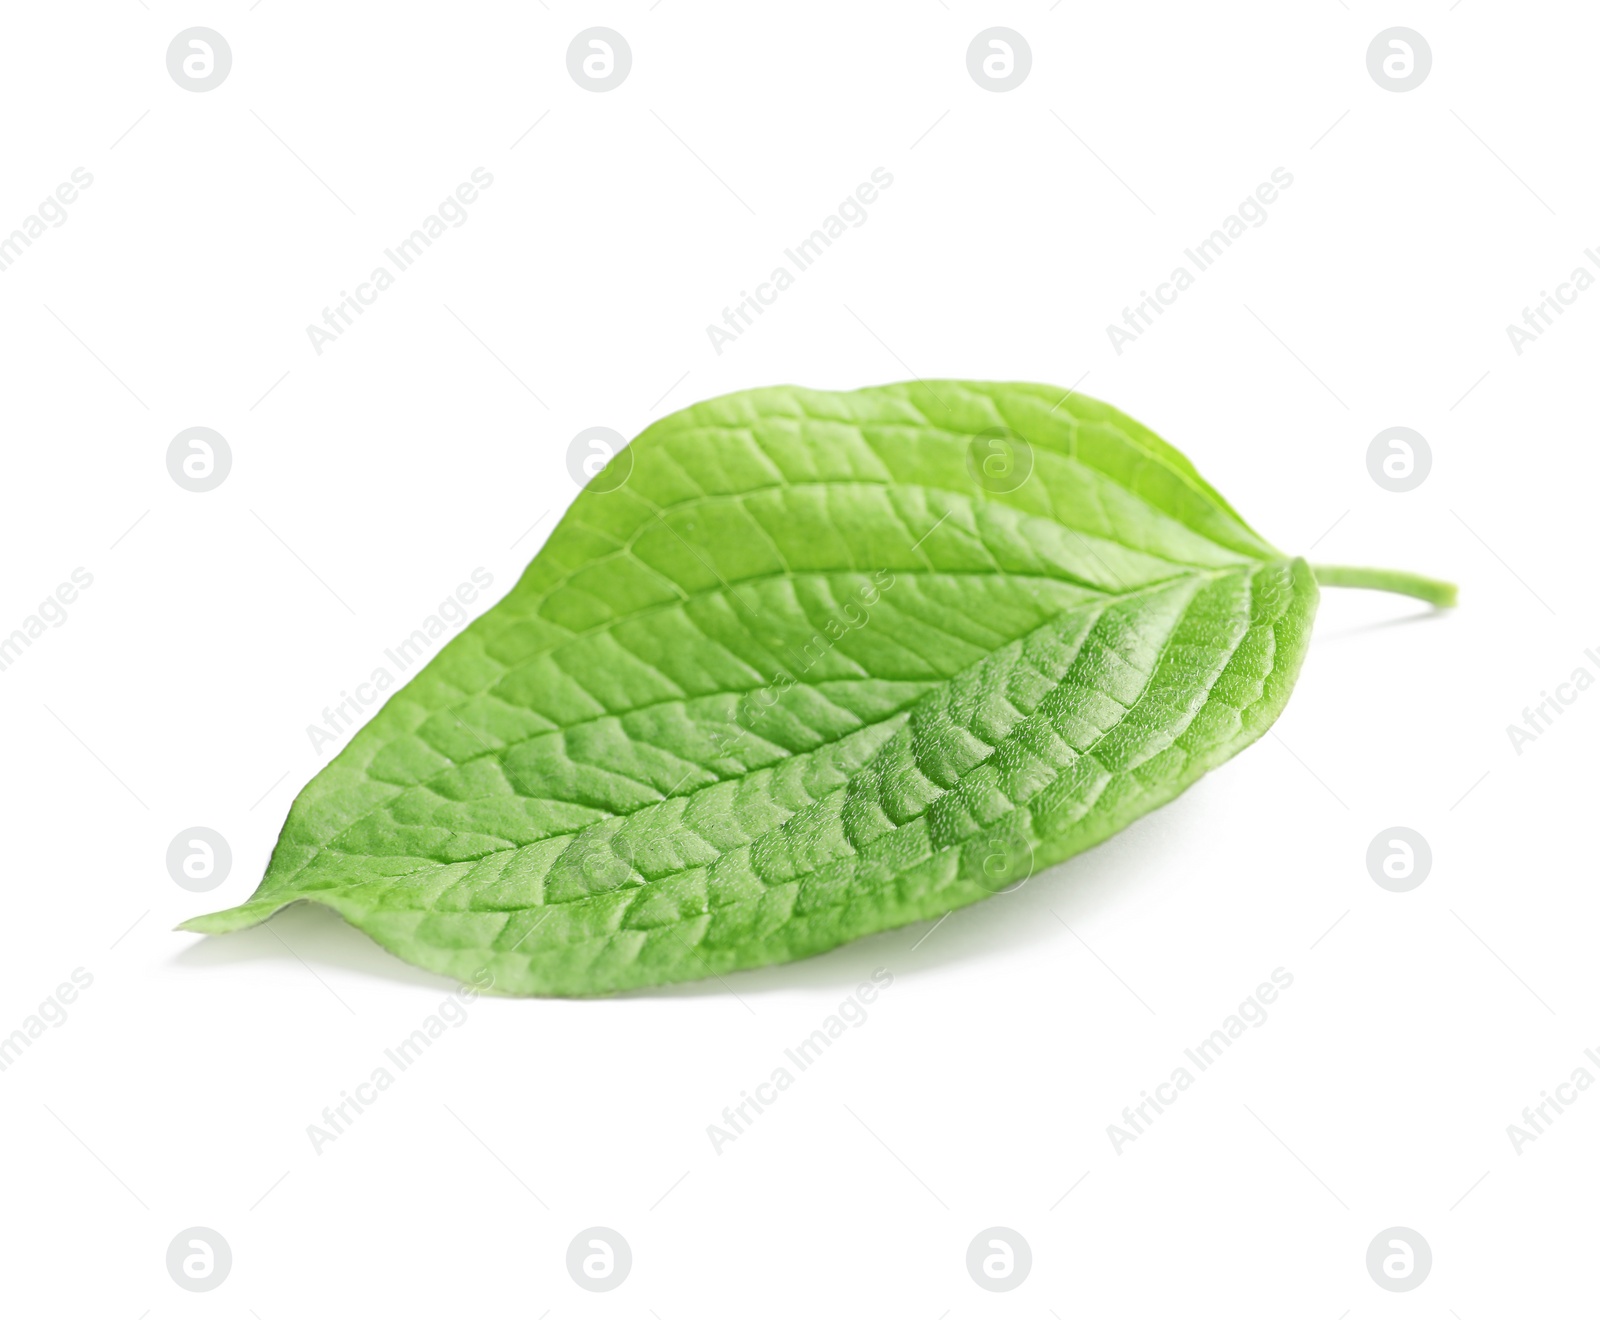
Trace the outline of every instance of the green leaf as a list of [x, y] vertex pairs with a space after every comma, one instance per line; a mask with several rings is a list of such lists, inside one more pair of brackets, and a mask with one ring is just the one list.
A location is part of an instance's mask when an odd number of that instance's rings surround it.
[[[812, 955], [872, 932], [943, 915], [1106, 839], [1260, 737], [1282, 710], [1303, 659], [1319, 594], [1313, 570], [1264, 543], [1176, 451], [1114, 408], [1051, 386], [935, 381], [833, 394], [787, 387], [747, 391], [698, 404], [650, 426], [581, 494], [514, 588], [393, 697], [296, 798], [261, 885], [246, 904], [184, 924], [207, 934], [246, 928], [299, 899], [323, 903], [408, 962], [509, 994], [588, 995], [685, 980]], [[1442, 584], [1340, 568], [1370, 584], [1437, 597]]]

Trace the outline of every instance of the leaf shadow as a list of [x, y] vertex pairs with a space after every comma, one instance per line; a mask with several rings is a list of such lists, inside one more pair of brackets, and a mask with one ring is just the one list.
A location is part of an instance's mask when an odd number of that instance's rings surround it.
[[356, 973], [368, 978], [448, 990], [456, 984], [449, 978], [405, 963], [323, 904], [297, 901], [259, 925], [225, 935], [203, 936], [173, 956], [173, 964], [183, 969], [206, 970], [269, 962], [300, 961], [314, 972], [318, 967]]
[[1455, 612], [1451, 609], [1430, 607], [1426, 609], [1391, 618], [1339, 628], [1313, 631], [1312, 646], [1319, 642], [1330, 642], [1370, 633], [1411, 626], [1416, 624], [1444, 618]]

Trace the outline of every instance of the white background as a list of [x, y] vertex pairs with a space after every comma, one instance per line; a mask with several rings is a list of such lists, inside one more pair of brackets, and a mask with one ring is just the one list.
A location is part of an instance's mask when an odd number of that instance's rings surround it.
[[[1505, 331], [1600, 240], [1594, 157], [1596, 15], [1578, 3], [940, 4], [216, 4], [8, 5], [0, 44], [1, 234], [82, 166], [95, 181], [0, 279], [5, 445], [0, 632], [9, 632], [80, 565], [94, 584], [0, 679], [6, 843], [0, 1033], [19, 1027], [78, 966], [94, 984], [0, 1076], [6, 1312], [76, 1316], [851, 1316], [1497, 1316], [1591, 1308], [1600, 1093], [1585, 1094], [1519, 1154], [1505, 1129], [1600, 1047], [1592, 755], [1600, 692], [1588, 692], [1518, 756], [1505, 729], [1600, 646], [1593, 591], [1596, 292], [1518, 356]], [[1461, 608], [1443, 615], [1396, 597], [1328, 591], [1299, 687], [1273, 735], [1110, 843], [981, 906], [794, 965], [600, 1002], [484, 1000], [338, 1140], [315, 1154], [305, 1131], [452, 991], [316, 910], [213, 941], [170, 929], [252, 892], [293, 794], [324, 762], [305, 730], [480, 565], [504, 592], [575, 494], [564, 452], [585, 426], [637, 430], [694, 399], [780, 381], [840, 389], [915, 375], [1079, 383], [1170, 438], [1267, 538], [1316, 560], [1404, 567], [1460, 581]], [[704, 329], [880, 165], [894, 185], [749, 333], [718, 356]], [[1269, 1017], [1120, 1154], [1106, 1130], [1278, 966], [1295, 977]], [[895, 979], [860, 1025], [720, 1155], [705, 1131], [877, 967]], [[1295, 182], [1213, 269], [1121, 356], [1105, 330], [1280, 165]], [[338, 342], [317, 355], [305, 330], [480, 165], [494, 185]], [[628, 1238], [633, 1273], [611, 1294], [580, 1291], [563, 1265], [568, 1241], [596, 1223]], [[231, 841], [232, 873], [209, 895], [179, 890], [163, 861], [175, 834], [203, 823]], [[1432, 1244], [1432, 1275], [1411, 1294], [1380, 1290], [1363, 1263], [1374, 1234], [1402, 1224]], [[221, 1232], [235, 1261], [219, 1290], [190, 1295], [166, 1274], [167, 1243], [193, 1224]], [[1373, 835], [1400, 823], [1426, 835], [1434, 867], [1413, 893], [1380, 890], [1364, 864]], [[1365, 468], [1372, 436], [1400, 424], [1428, 437], [1434, 469], [1411, 494], [1382, 491]], [[980, 1291], [964, 1267], [968, 1242], [994, 1224], [1029, 1240], [1033, 1272], [1010, 1294]], [[1024, 34], [1034, 67], [1017, 91], [985, 92], [966, 72], [968, 42], [996, 23]], [[564, 66], [572, 36], [600, 24], [626, 36], [634, 68], [614, 92], [583, 91]], [[1394, 24], [1422, 31], [1434, 53], [1427, 82], [1395, 95], [1367, 74], [1368, 42]], [[234, 465], [220, 489], [194, 495], [168, 477], [166, 446], [191, 425], [223, 433]], [[213, 92], [186, 92], [167, 74], [167, 44], [193, 24], [226, 36], [234, 68]]]

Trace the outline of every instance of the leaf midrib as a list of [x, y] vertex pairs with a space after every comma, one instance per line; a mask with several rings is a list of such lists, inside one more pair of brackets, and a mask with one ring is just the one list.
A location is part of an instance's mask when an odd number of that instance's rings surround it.
[[[674, 705], [686, 705], [694, 701], [732, 695], [741, 698], [770, 687], [775, 680], [768, 679], [753, 686], [745, 688], [724, 688], [712, 693], [696, 695], [682, 694], [617, 710], [609, 710], [601, 714], [579, 720], [569, 724], [561, 724], [531, 733], [524, 737], [516, 738], [509, 741], [501, 740], [501, 746], [493, 748], [485, 747], [483, 751], [474, 753], [462, 758], [451, 758], [451, 765], [424, 779], [402, 784], [392, 780], [377, 779], [369, 774], [374, 779], [397, 789], [396, 795], [417, 788], [428, 789], [439, 780], [465, 767], [485, 759], [498, 756], [542, 738], [565, 736], [610, 720], [620, 720], [644, 714]], [[1097, 599], [1066, 607], [1070, 609], [1086, 607], [1091, 604], [1101, 609], [1158, 589], [1178, 581], [1194, 578], [1212, 581], [1254, 563], [1267, 563], [1276, 561], [1256, 561], [1242, 560], [1238, 564], [1212, 569], [1194, 569], [1165, 577], [1122, 592], [1093, 591]], [[560, 647], [556, 647], [532, 653], [516, 662], [488, 687], [466, 695], [462, 703], [457, 703], [456, 709], [467, 701], [481, 697], [493, 697], [493, 688], [530, 660], [542, 656], [552, 655]], [[900, 684], [921, 683], [925, 685], [923, 692], [912, 698], [910, 704], [924, 695], [926, 690], [948, 682], [950, 678], [886, 678], [882, 675], [866, 674], [862, 678], [830, 680], [826, 682], [859, 682], [877, 679]], [[803, 687], [825, 698], [827, 694], [821, 690], [822, 683], [797, 681], [792, 685], [796, 688]], [[645, 744], [685, 762], [690, 763], [688, 758], [668, 749], [646, 742]], [[1043, 618], [1028, 631], [1045, 626], [1053, 619], [1058, 617], [1064, 610]], [[978, 570], [971, 573], [975, 576], [996, 576], [1014, 578], [1022, 575], [988, 574]], [[702, 598], [720, 594], [721, 587], [701, 593]], [[678, 608], [682, 602], [667, 602], [660, 609]], [[1018, 638], [1009, 638], [993, 650], [1015, 643]], [[565, 646], [580, 638], [563, 639], [559, 646]], [[544, 800], [542, 795], [522, 794], [526, 798]], [[659, 800], [666, 801], [679, 794], [671, 793], [662, 796]], [[874, 727], [881, 721], [861, 725], [862, 729]], [[922, 572], [906, 570], [906, 576], [915, 576]], [[828, 577], [828, 572], [818, 572], [815, 577]], [[1060, 580], [1040, 577], [1040, 581], [1055, 582]], [[787, 756], [791, 757], [804, 753], [789, 752], [785, 749]], [[630, 814], [610, 812], [607, 817]], [[641, 810], [654, 803], [648, 803], [634, 810]], [[771, 577], [794, 576], [785, 574], [775, 574]], [[904, 709], [903, 705], [896, 708], [895, 714]], [[946, 576], [941, 572], [930, 570], [940, 576]], [[629, 622], [639, 616], [629, 615]], [[720, 779], [716, 782], [732, 782], [726, 779]], [[439, 712], [429, 712], [430, 718]], [[804, 749], [809, 753], [817, 748]], [[640, 781], [632, 781], [651, 788]], [[855, 570], [838, 570], [842, 573]], [[645, 741], [640, 738], [634, 738], [635, 741]], [[443, 799], [444, 794], [435, 794]], [[614, 625], [608, 624], [601, 627], [609, 627]], [[482, 731], [470, 730], [475, 733]], [[560, 837], [554, 835], [546, 837]]]
[[[452, 714], [468, 702], [482, 698], [504, 701], [494, 695], [494, 689], [534, 660], [557, 655], [564, 648], [610, 631], [625, 623], [630, 624], [670, 610], [682, 609], [686, 605], [728, 595], [727, 590], [720, 585], [687, 594], [682, 598], [659, 603], [580, 631], [570, 631], [567, 635], [509, 662], [488, 656], [494, 664], [503, 668], [503, 672], [483, 687], [470, 690], [451, 684], [462, 698], [443, 713]], [[1185, 578], [1199, 576], [1215, 577], [1248, 565], [1276, 561], [1242, 558], [1233, 564], [1211, 568], [1190, 565], [1170, 575], [1118, 592], [1111, 591], [1073, 578], [1031, 573], [1016, 573], [986, 569], [956, 570], [925, 568], [891, 570], [897, 577], [918, 578], [970, 577], [1000, 578], [1013, 583], [1035, 582], [1051, 585], [1063, 585], [1088, 592], [1096, 598], [1095, 603], [1111, 603]], [[612, 710], [567, 724], [557, 724], [502, 744], [505, 750], [536, 739], [579, 730], [609, 719], [622, 719], [672, 705], [707, 699], [727, 694], [747, 695], [771, 685], [770, 679], [750, 688], [724, 688], [715, 692], [670, 696], [654, 701]], [[860, 569], [837, 569], [781, 571], [741, 580], [741, 584], [779, 580], [810, 579], [821, 580], [849, 575], [866, 576]], [[867, 681], [875, 679], [896, 683], [924, 682], [931, 685], [946, 680], [864, 674], [860, 679], [826, 680], [832, 682]], [[487, 748], [483, 753], [475, 753], [463, 759], [452, 758], [454, 768], [467, 765], [503, 749]], [[432, 782], [432, 778], [403, 784], [393, 780], [376, 779], [400, 790], [423, 786]], [[752, 631], [751, 637], [762, 649], [767, 649], [767, 643]], [[794, 685], [817, 690], [818, 684], [798, 682]], [[375, 727], [375, 721], [366, 725], [357, 735]], [[440, 714], [438, 710], [428, 710], [427, 715], [430, 719]], [[1056, 615], [1048, 615], [1037, 626], [1041, 626]], [[490, 642], [494, 638], [486, 636], [479, 640]], [[552, 628], [562, 626], [544, 621]], [[449, 770], [440, 770], [438, 774], [447, 774]], [[813, 622], [807, 614], [808, 625]], [[477, 625], [469, 625], [469, 632]], [[1007, 639], [1001, 646], [1015, 639]]]
[[[691, 798], [701, 791], [709, 791], [727, 783], [731, 783], [760, 771], [747, 771], [744, 775], [729, 777], [719, 776], [713, 783], [699, 785], [685, 792], [661, 796], [657, 801], [644, 803], [628, 811], [616, 812], [604, 812], [600, 820], [590, 822], [574, 830], [560, 831], [544, 836], [530, 844], [518, 844], [506, 839], [507, 848], [490, 849], [469, 861], [474, 867], [488, 859], [508, 853], [515, 853], [523, 848], [565, 839], [569, 846], [581, 833], [606, 821], [619, 819], [626, 820], [640, 812], [679, 798]], [[1203, 582], [1212, 582], [1231, 574], [1247, 571], [1253, 576], [1257, 568], [1267, 563], [1288, 561], [1255, 561], [1243, 560], [1239, 563], [1210, 570], [1193, 570], [1188, 573], [1178, 574], [1127, 592], [1105, 594], [1093, 603], [1095, 610], [1095, 620], [1090, 622], [1088, 627], [1092, 628], [1104, 611], [1114, 605], [1167, 587], [1180, 580], [1199, 579]], [[338, 846], [333, 838], [318, 845], [310, 857], [306, 858], [296, 870], [283, 878], [280, 883], [286, 887], [291, 885], [325, 852], [335, 853], [341, 857], [360, 857], [367, 854], [349, 852]], [[359, 818], [340, 829], [340, 834], [354, 828], [376, 811], [381, 809], [402, 793], [413, 788], [428, 789], [435, 780], [451, 773], [462, 765], [469, 764], [482, 757], [474, 756], [463, 762], [456, 762], [448, 769], [439, 771], [436, 776], [399, 790]], [[888, 715], [879, 720], [863, 724], [858, 730], [852, 730], [850, 736], [855, 736], [900, 718], [931, 689], [951, 681], [944, 679], [931, 681], [927, 689], [914, 695]], [[420, 864], [404, 874], [409, 875], [431, 868], [440, 868], [465, 864], [465, 862], [442, 862], [434, 858], [420, 857], [410, 854], [388, 854], [395, 859], [415, 860]], [[1173, 642], [1173, 634], [1168, 634], [1156, 656], [1149, 674], [1145, 675], [1146, 681], [1157, 671]], [[1095, 751], [1104, 739], [1114, 733], [1114, 729], [1107, 731], [1089, 747], [1077, 754], [1095, 760]], [[1219, 674], [1237, 650], [1240, 640], [1236, 640], [1219, 669]], [[642, 889], [659, 882], [662, 876], [654, 880], [642, 880], [634, 887]], [[553, 906], [545, 904], [533, 904], [523, 907], [503, 910], [527, 911], [534, 907]], [[599, 895], [585, 895], [562, 902], [580, 902]], [[986, 764], [994, 754], [996, 747], [991, 747], [989, 752], [979, 764]], [[1039, 627], [1046, 627], [1053, 618], [1060, 618], [1058, 613], [1040, 622]], [[830, 744], [820, 744], [819, 748], [807, 749], [812, 753]], [[558, 853], [551, 860], [552, 865], [562, 854]], [[619, 856], [632, 870], [632, 863]], [[495, 753], [487, 751], [481, 756], [489, 756]], [[842, 787], [829, 792], [844, 791]], [[1013, 811], [1026, 804], [1019, 803]], [[1012, 639], [1007, 645], [1013, 644], [1016, 639]], [[550, 732], [566, 732], [565, 729]], [[546, 733], [534, 736], [550, 736]], [[434, 793], [441, 798], [445, 795]], [[794, 753], [790, 756], [807, 753]]]
[[[623, 901], [623, 906], [617, 917], [619, 923], [639, 900], [655, 886], [695, 868], [689, 867], [652, 878], [640, 878], [607, 890], [575, 896], [571, 898], [547, 902], [507, 905], [494, 908], [492, 911], [506, 915], [506, 926], [517, 915], [544, 909], [555, 909], [580, 903], [616, 901], [620, 897]], [[708, 925], [716, 917], [716, 909], [693, 913], [673, 919], [662, 921], [647, 927], [628, 927], [625, 932], [646, 939], [653, 933], [659, 930], [681, 929], [697, 925]], [[1119, 773], [1098, 760], [1097, 751], [1104, 740], [1114, 735], [1121, 726], [1120, 721], [1117, 726], [1107, 730], [1088, 747], [1079, 752], [1078, 756], [1092, 760], [1106, 772], [1106, 777], [1096, 794], [1095, 801], [1115, 779]], [[1145, 675], [1146, 683], [1159, 671], [1162, 662], [1167, 656], [1176, 636], [1178, 629], [1174, 627], [1162, 644], [1150, 667], [1149, 673]], [[1156, 583], [1151, 586], [1123, 594], [1114, 601], [1097, 602], [1096, 618], [1086, 625], [1085, 634], [1092, 630], [1104, 610], [1118, 601], [1157, 590]], [[1219, 678], [1237, 654], [1240, 646], [1252, 628], [1247, 623], [1217, 666], [1216, 673]], [[1232, 573], [1246, 572], [1253, 581], [1259, 566], [1236, 565], [1229, 568], [1194, 575], [1212, 581]], [[1014, 803], [1003, 819], [1014, 817], [1017, 812], [1028, 809], [1037, 796], [1048, 789], [1048, 784], [1039, 786], [1028, 798]], [[610, 931], [600, 937], [589, 937], [602, 946], [608, 945], [623, 929], [619, 924], [618, 928]], [[975, 771], [979, 765], [987, 764], [998, 751], [1004, 740], [992, 746], [984, 759], [971, 768]], [[1264, 685], [1268, 676], [1275, 670], [1277, 662], [1275, 652], [1273, 657], [1268, 659], [1262, 679]], [[915, 820], [922, 820], [927, 814], [927, 808], [914, 817], [893, 827], [897, 830], [905, 828]], [[847, 786], [841, 785], [831, 790], [821, 798], [814, 799], [814, 803], [819, 803], [836, 794], [846, 791]], [[767, 885], [763, 882], [764, 892], [769, 894], [775, 890], [799, 882], [787, 881], [779, 885]], [[826, 905], [831, 908], [841, 907], [850, 901], [848, 896], [841, 896], [838, 900]], [[637, 872], [637, 868], [628, 858], [613, 854], [632, 871]], [[491, 857], [500, 856], [500, 852], [490, 852], [473, 861], [474, 866]], [[738, 849], [722, 850], [709, 840], [703, 840], [722, 856]], [[567, 838], [569, 847], [580, 831], [567, 835], [556, 835], [551, 838]], [[1198, 589], [1185, 604], [1185, 613], [1200, 593]], [[860, 850], [853, 844], [849, 844], [850, 854], [859, 856]], [[567, 849], [563, 848], [561, 853], [550, 859], [551, 867]], [[700, 947], [698, 938], [689, 952], [693, 953]], [[1207, 700], [1209, 700], [1216, 680], [1207, 690]], [[905, 713], [903, 709], [888, 719], [893, 719]], [[453, 885], [441, 892], [448, 893], [457, 886]], [[986, 828], [993, 828], [997, 822], [990, 822]], [[626, 817], [634, 813], [614, 813]], [[745, 848], [752, 847], [753, 843], [739, 846]], [[1164, 585], [1171, 585], [1172, 579], [1168, 579]], [[468, 878], [463, 875], [462, 883]], [[791, 819], [795, 812], [785, 819]], [[515, 848], [502, 851], [516, 851]], [[601, 956], [598, 949], [595, 956]], [[693, 829], [685, 822], [687, 828]]]

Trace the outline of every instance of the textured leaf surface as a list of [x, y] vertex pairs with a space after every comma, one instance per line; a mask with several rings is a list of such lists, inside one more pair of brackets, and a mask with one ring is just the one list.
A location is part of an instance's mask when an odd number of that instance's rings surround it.
[[[1112, 407], [1045, 385], [933, 382], [833, 393], [774, 387], [709, 400], [653, 424], [578, 498], [510, 594], [445, 647], [297, 797], [258, 892], [244, 905], [186, 923], [211, 934], [250, 926], [297, 899], [324, 903], [407, 961], [513, 994], [585, 995], [688, 979], [810, 955], [872, 932], [941, 915], [1105, 839], [1259, 737], [1283, 709], [1307, 643], [1318, 594], [1311, 569], [1264, 544], [1178, 453]], [[1032, 473], [1014, 491], [981, 477], [986, 432], [1003, 426], [1032, 446]], [[601, 491], [628, 464], [626, 484]]]

